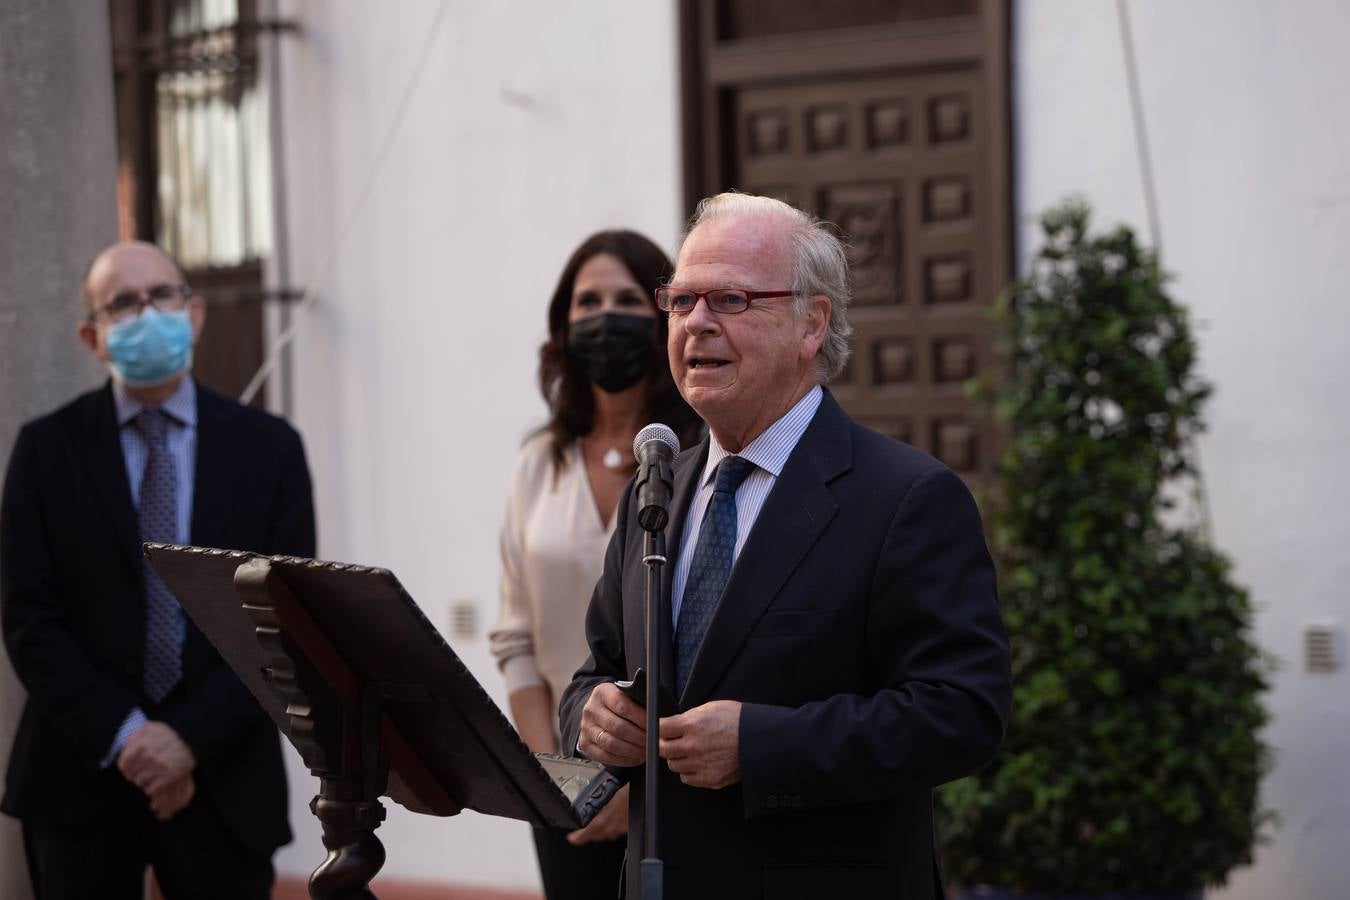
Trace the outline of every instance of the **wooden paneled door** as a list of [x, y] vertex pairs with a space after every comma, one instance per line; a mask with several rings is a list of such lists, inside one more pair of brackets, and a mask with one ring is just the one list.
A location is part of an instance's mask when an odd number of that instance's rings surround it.
[[987, 312], [1011, 275], [1009, 167], [1007, 0], [692, 0], [682, 5], [686, 186], [690, 208], [698, 198], [727, 188], [776, 196], [838, 225], [849, 238], [855, 293], [850, 319], [856, 332], [850, 366], [830, 389], [858, 420], [936, 455], [977, 487], [989, 477], [1000, 440], [995, 427], [974, 411], [963, 385], [994, 365]]

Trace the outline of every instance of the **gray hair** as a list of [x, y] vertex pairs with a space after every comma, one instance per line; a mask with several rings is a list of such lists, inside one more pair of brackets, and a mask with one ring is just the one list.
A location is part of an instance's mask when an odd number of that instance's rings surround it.
[[839, 374], [849, 358], [852, 329], [848, 323], [847, 310], [852, 297], [845, 246], [828, 224], [782, 201], [767, 197], [736, 192], [726, 192], [700, 200], [684, 234], [685, 238], [702, 223], [727, 216], [764, 217], [786, 222], [790, 228], [791, 283], [788, 287], [794, 292], [793, 305], [799, 315], [806, 315], [811, 296], [824, 295], [831, 300], [831, 313], [825, 336], [817, 356], [818, 379], [822, 384]]

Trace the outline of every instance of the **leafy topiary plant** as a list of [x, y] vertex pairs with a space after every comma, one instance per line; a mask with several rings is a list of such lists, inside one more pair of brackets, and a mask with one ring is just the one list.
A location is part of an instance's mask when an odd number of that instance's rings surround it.
[[1168, 297], [1156, 260], [1124, 226], [1107, 235], [1089, 235], [1089, 210], [1082, 201], [1071, 201], [1043, 215], [1044, 243], [1027, 278], [1014, 284], [998, 306], [1010, 367], [1004, 379], [986, 388], [1010, 431], [1010, 446], [1001, 463], [1001, 495], [993, 500], [993, 543], [1000, 567], [1002, 603], [1012, 642], [1016, 699], [1007, 743], [990, 768], [942, 790], [939, 809], [948, 874], [954, 882], [1050, 893], [1183, 892], [1222, 882], [1234, 867], [1248, 863], [1266, 817], [1257, 804], [1267, 754], [1260, 739], [1267, 661], [1251, 641], [1249, 596], [1231, 581], [1226, 558], [1172, 520], [1172, 488], [1195, 475], [1188, 447], [1210, 388], [1193, 371], [1197, 355], [1185, 310]]

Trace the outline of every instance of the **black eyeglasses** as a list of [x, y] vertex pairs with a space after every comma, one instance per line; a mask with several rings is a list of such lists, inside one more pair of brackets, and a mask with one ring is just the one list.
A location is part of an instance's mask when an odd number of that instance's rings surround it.
[[91, 321], [99, 319], [114, 323], [130, 320], [138, 317], [147, 305], [153, 305], [158, 311], [167, 312], [182, 310], [193, 293], [189, 285], [161, 283], [142, 291], [126, 291], [115, 294], [112, 299], [89, 316]]
[[658, 308], [670, 314], [686, 314], [692, 311], [700, 298], [706, 300], [709, 310], [721, 314], [733, 314], [745, 311], [752, 300], [793, 297], [793, 291], [750, 291], [730, 288], [699, 291], [673, 287], [662, 287], [655, 290], [655, 300]]

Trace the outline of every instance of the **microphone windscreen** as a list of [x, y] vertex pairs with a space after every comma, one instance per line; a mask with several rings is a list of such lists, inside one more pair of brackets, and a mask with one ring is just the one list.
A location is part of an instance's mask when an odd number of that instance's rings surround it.
[[651, 441], [658, 441], [668, 446], [672, 453], [672, 458], [680, 453], [681, 448], [680, 443], [672, 429], [661, 423], [652, 423], [641, 429], [635, 437], [633, 445], [633, 453], [636, 458], [641, 458], [641, 447]]

